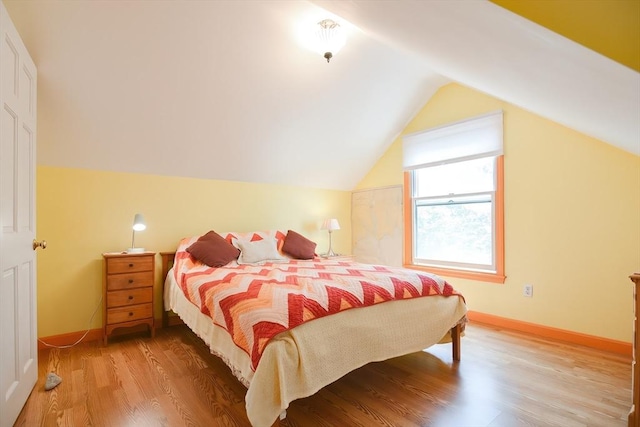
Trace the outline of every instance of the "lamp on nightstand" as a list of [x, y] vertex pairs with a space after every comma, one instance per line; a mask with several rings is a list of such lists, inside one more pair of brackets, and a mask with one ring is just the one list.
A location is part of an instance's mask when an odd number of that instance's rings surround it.
[[328, 252], [323, 256], [328, 257], [332, 257], [336, 255], [332, 249], [332, 241], [331, 239], [332, 231], [341, 229], [338, 220], [334, 218], [331, 219], [328, 219], [324, 221], [321, 227], [322, 230], [327, 230], [329, 234], [329, 247]]
[[146, 224], [142, 215], [137, 213], [134, 218], [133, 225], [132, 230], [133, 228], [132, 235], [132, 243], [131, 247], [127, 249], [126, 253], [142, 253], [145, 251], [144, 248], [135, 248], [135, 231], [142, 231], [146, 229]]

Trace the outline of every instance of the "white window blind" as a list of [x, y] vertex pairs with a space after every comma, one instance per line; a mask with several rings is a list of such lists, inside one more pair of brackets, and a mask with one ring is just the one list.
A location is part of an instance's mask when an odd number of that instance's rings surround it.
[[498, 156], [503, 154], [503, 115], [501, 110], [451, 124], [410, 134], [403, 137], [403, 170], [408, 170], [490, 156]]

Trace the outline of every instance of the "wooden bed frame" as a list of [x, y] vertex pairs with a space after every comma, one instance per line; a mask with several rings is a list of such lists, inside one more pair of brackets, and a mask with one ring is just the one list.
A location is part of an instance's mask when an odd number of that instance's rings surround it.
[[[463, 323], [459, 323], [450, 330], [452, 345], [452, 357], [455, 363], [461, 361], [461, 336], [463, 328]], [[171, 252], [160, 252], [162, 263], [161, 261], [162, 271], [161, 275], [163, 282], [163, 296], [164, 294], [164, 285], [169, 269], [172, 267], [175, 256], [175, 251]], [[163, 317], [162, 319], [163, 327], [178, 325], [183, 323], [178, 316], [169, 316], [169, 312], [165, 311], [163, 306]]]

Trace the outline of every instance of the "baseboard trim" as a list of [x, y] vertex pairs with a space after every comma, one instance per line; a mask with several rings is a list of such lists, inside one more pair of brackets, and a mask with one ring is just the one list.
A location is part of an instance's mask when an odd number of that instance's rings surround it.
[[527, 322], [511, 319], [474, 311], [468, 311], [467, 316], [470, 321], [531, 334], [546, 338], [580, 345], [592, 348], [622, 355], [632, 358], [632, 344], [627, 342], [619, 341], [601, 337], [555, 328]]
[[[49, 346], [54, 347], [68, 346], [77, 342], [87, 331], [78, 331], [69, 333], [44, 337], [40, 337], [38, 340], [38, 350], [49, 348]], [[101, 328], [89, 330], [82, 342], [98, 341], [103, 339], [103, 329]], [[133, 327], [129, 328], [118, 329], [114, 332], [113, 336], [134, 332], [136, 332], [137, 325]], [[162, 328], [162, 318], [156, 318], [154, 324], [156, 329]], [[140, 325], [140, 331], [149, 329], [147, 325]], [[175, 325], [180, 324], [176, 322]], [[44, 343], [50, 344], [48, 346]]]
[[[79, 331], [70, 333], [38, 338], [38, 350], [54, 347], [69, 346], [77, 342], [87, 331]], [[103, 328], [89, 330], [87, 334], [82, 341], [83, 342], [102, 340]]]

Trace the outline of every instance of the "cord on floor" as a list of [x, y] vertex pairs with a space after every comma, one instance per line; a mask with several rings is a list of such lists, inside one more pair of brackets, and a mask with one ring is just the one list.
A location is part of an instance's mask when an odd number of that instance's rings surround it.
[[47, 347], [51, 348], [64, 349], [71, 348], [75, 346], [81, 342], [87, 335], [90, 332], [92, 323], [95, 316], [101, 306], [102, 306], [103, 298], [102, 295], [94, 311], [89, 320], [88, 327], [86, 331], [75, 343], [67, 345], [59, 346], [47, 343], [39, 338], [38, 337], [38, 341]]

